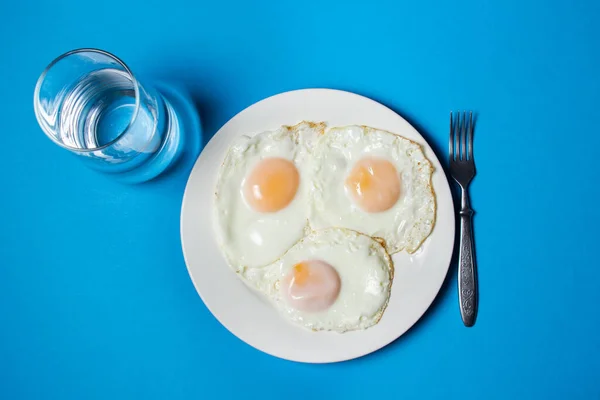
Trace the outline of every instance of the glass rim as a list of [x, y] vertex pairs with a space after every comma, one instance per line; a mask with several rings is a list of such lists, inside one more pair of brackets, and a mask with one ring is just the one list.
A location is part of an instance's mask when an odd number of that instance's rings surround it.
[[[130, 69], [122, 60], [113, 54], [107, 51], [95, 48], [78, 48], [62, 54], [49, 63], [39, 77], [36, 84], [34, 92], [34, 111], [38, 122], [46, 136], [59, 146], [65, 149], [76, 152], [83, 153], [93, 152], [107, 148], [113, 145], [122, 138], [125, 133], [131, 128], [137, 118], [140, 106], [140, 98], [139, 83]], [[48, 133], [41, 121], [40, 112], [40, 93], [42, 84], [51, 68], [55, 66], [60, 61], [68, 57], [80, 53], [95, 53], [103, 55], [115, 61], [125, 69], [131, 80], [134, 87], [135, 97], [135, 109], [131, 117], [127, 126], [113, 139], [104, 145], [91, 148], [81, 148], [67, 145], [59, 141], [53, 136]]]

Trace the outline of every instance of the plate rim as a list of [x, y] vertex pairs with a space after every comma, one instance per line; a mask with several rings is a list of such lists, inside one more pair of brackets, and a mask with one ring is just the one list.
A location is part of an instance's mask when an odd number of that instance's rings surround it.
[[[433, 297], [422, 303], [424, 307], [416, 313], [417, 317], [403, 330], [386, 342], [379, 343], [370, 349], [344, 357], [337, 357], [330, 359], [311, 360], [287, 357], [254, 344], [233, 330], [211, 306], [202, 293], [190, 267], [191, 262], [185, 243], [185, 232], [188, 225], [185, 217], [190, 207], [191, 200], [190, 198], [192, 179], [204, 152], [213, 142], [217, 141], [219, 136], [231, 123], [262, 103], [270, 102], [279, 97], [310, 95], [317, 93], [333, 93], [364, 102], [369, 102], [373, 105], [381, 108], [411, 128], [418, 138], [418, 142], [424, 149], [427, 157], [433, 164], [436, 171], [443, 175], [444, 189], [451, 195], [447, 196], [451, 209], [454, 210], [454, 201], [450, 191], [450, 183], [440, 161], [430, 145], [416, 128], [399, 114], [385, 105], [368, 97], [355, 93], [337, 89], [319, 88], [306, 88], [283, 92], [269, 96], [246, 107], [237, 113], [218, 129], [209, 141], [194, 163], [187, 180], [182, 201], [180, 217], [180, 236], [183, 255], [188, 273], [196, 291], [206, 307], [213, 316], [221, 325], [237, 338], [248, 345], [262, 352], [281, 359], [306, 363], [324, 363], [339, 362], [361, 357], [385, 347], [401, 337], [419, 322], [438, 296], [448, 274], [452, 258], [456, 231], [456, 217], [452, 211], [449, 215], [448, 238], [450, 251], [445, 258], [443, 275], [435, 289]], [[438, 224], [439, 202], [438, 194], [441, 188], [434, 186], [432, 177], [433, 188], [436, 195], [436, 223], [434, 231]], [[211, 215], [210, 229], [213, 230], [213, 215]], [[263, 130], [271, 130], [277, 127], [266, 126]], [[251, 288], [244, 284], [245, 288], [252, 292]], [[245, 132], [240, 134], [251, 134], [251, 132]], [[217, 177], [211, 177], [213, 182]], [[293, 327], [298, 330], [302, 327]], [[213, 186], [210, 194], [214, 192]], [[319, 334], [331, 334], [329, 333], [315, 333]], [[242, 283], [242, 279], [236, 278]]]

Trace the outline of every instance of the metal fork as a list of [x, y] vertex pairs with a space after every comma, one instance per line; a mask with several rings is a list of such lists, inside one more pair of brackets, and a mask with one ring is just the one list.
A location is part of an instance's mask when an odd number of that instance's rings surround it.
[[477, 268], [476, 263], [473, 242], [472, 217], [474, 213], [470, 206], [468, 187], [475, 174], [475, 165], [473, 155], [473, 132], [474, 128], [472, 110], [467, 120], [467, 114], [464, 110], [462, 114], [458, 111], [456, 119], [450, 112], [450, 137], [449, 141], [450, 169], [451, 175], [461, 188], [460, 233], [459, 266], [458, 277], [459, 299], [461, 316], [465, 326], [470, 327], [474, 325], [478, 308]]

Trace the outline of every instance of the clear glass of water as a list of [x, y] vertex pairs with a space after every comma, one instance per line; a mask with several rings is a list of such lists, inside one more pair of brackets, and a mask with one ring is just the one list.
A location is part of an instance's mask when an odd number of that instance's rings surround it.
[[113, 173], [130, 182], [141, 182], [154, 178], [175, 162], [181, 152], [182, 144], [180, 121], [171, 104], [156, 89], [140, 84], [125, 63], [110, 53], [95, 49], [79, 49], [61, 55], [46, 68], [38, 80], [34, 95], [34, 108], [36, 117], [43, 131], [52, 141], [82, 158], [93, 168], [109, 173]]

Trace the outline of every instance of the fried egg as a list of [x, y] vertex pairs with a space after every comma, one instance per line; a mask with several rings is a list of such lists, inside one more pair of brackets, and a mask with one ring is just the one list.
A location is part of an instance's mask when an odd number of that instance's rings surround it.
[[432, 164], [425, 156], [420, 145], [410, 140], [392, 133], [363, 126], [350, 126], [329, 129], [315, 146], [313, 157], [311, 204], [309, 220], [312, 228], [319, 229], [334, 226], [348, 228], [384, 240], [387, 251], [391, 254], [404, 250], [410, 253], [415, 252], [432, 231], [435, 220], [435, 199], [431, 181], [433, 170]]
[[262, 268], [245, 269], [240, 274], [250, 286], [267, 296], [284, 317], [294, 323], [315, 331], [321, 330], [343, 332], [371, 327], [379, 321], [388, 303], [393, 275], [393, 269], [390, 257], [380, 243], [372, 238], [354, 231], [338, 228], [331, 228], [310, 233], [295, 245], [276, 262]]
[[317, 137], [323, 133], [324, 124], [303, 122], [293, 127], [284, 126], [274, 131], [260, 133], [251, 137], [244, 136], [231, 146], [221, 167], [217, 180], [214, 205], [215, 215], [214, 220], [217, 240], [229, 264], [236, 270], [251, 267], [263, 266], [276, 260], [307, 233], [308, 204], [311, 185], [309, 175], [309, 157]]

